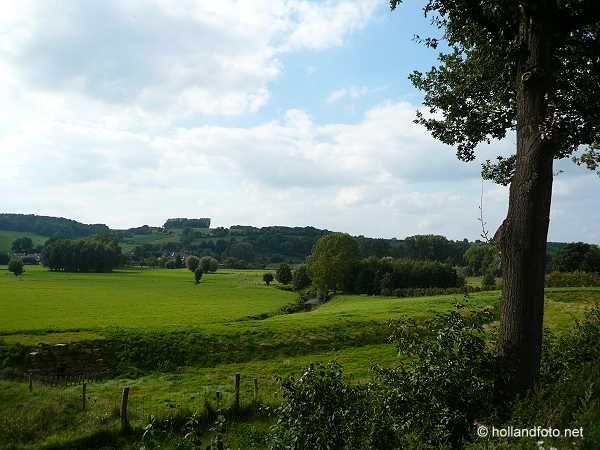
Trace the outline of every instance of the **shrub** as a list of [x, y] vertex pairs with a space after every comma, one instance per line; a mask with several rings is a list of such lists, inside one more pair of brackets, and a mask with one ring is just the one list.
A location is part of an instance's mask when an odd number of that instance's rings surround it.
[[493, 408], [493, 385], [495, 377], [495, 354], [487, 344], [483, 325], [494, 318], [490, 310], [464, 312], [455, 311], [436, 316], [425, 324], [405, 319], [395, 324], [392, 339], [407, 357], [400, 367], [393, 369], [376, 368], [376, 378], [367, 386], [355, 386], [344, 382], [341, 368], [335, 363], [308, 369], [299, 380], [290, 379], [282, 385], [284, 402], [278, 411], [278, 420], [274, 427], [272, 448], [296, 448], [327, 449], [424, 448], [457, 447], [472, 436], [472, 424], [475, 419], [486, 416]]
[[19, 258], [13, 258], [9, 261], [8, 266], [8, 270], [14, 274], [16, 276], [21, 275], [24, 271], [24, 266], [23, 261]]
[[283, 383], [284, 404], [278, 409], [278, 419], [273, 428], [273, 438], [270, 449], [292, 448], [297, 449], [350, 449], [369, 448], [369, 424], [372, 418], [367, 415], [369, 411], [369, 401], [368, 392], [364, 387], [348, 385], [344, 380], [341, 366], [334, 362], [328, 364], [309, 367], [298, 380], [291, 378]]

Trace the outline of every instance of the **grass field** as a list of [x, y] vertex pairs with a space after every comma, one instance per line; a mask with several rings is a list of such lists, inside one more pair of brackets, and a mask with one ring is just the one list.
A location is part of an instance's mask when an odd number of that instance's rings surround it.
[[[92, 339], [151, 336], [147, 352], [169, 352], [168, 340], [185, 346], [198, 341], [184, 341], [190, 336], [210, 336], [205, 352], [228, 353], [228, 357], [184, 366], [142, 371], [133, 377], [122, 375], [89, 385], [89, 410], [79, 411], [79, 387], [51, 388], [36, 385], [32, 395], [22, 383], [0, 380], [0, 416], [7, 418], [0, 425], [0, 438], [14, 435], [17, 429], [29, 444], [17, 448], [38, 448], [68, 442], [90, 434], [90, 430], [116, 430], [119, 420], [113, 413], [123, 386], [131, 387], [132, 417], [135, 426], [141, 426], [147, 413], [166, 415], [182, 408], [190, 410], [202, 408], [205, 401], [215, 404], [215, 391], [222, 392], [223, 404], [232, 401], [232, 374], [242, 373], [242, 400], [247, 403], [252, 397], [252, 378], [258, 378], [261, 402], [273, 405], [279, 402], [279, 382], [282, 377], [299, 374], [309, 363], [336, 360], [342, 364], [349, 379], [360, 381], [368, 379], [371, 365], [394, 366], [399, 362], [396, 349], [385, 341], [387, 320], [403, 317], [425, 319], [436, 313], [450, 310], [465, 298], [459, 295], [413, 298], [401, 298], [340, 295], [313, 311], [288, 314], [281, 309], [297, 301], [297, 294], [261, 283], [262, 271], [246, 270], [242, 271], [224, 270], [204, 276], [200, 285], [196, 286], [188, 270], [123, 270], [108, 274], [74, 274], [49, 272], [40, 267], [26, 265], [26, 274], [17, 278], [0, 266], [0, 342], [33, 345], [39, 342], [53, 343]], [[546, 290], [545, 325], [559, 334], [573, 326], [575, 319], [582, 317], [587, 307], [600, 300], [600, 289], [562, 289]], [[494, 307], [498, 305], [499, 291], [470, 294], [466, 305], [473, 307]], [[27, 414], [16, 411], [36, 411]]]
[[101, 330], [111, 327], [130, 328], [163, 329], [225, 324], [262, 314], [275, 314], [296, 299], [296, 294], [263, 285], [261, 279], [262, 273], [257, 271], [238, 272], [225, 270], [204, 276], [200, 285], [196, 286], [191, 273], [185, 269], [169, 270], [125, 270], [107, 274], [82, 274], [51, 272], [36, 266], [27, 266], [24, 276], [15, 277], [4, 270], [0, 270], [0, 290], [3, 294], [0, 300], [0, 332], [39, 331]]

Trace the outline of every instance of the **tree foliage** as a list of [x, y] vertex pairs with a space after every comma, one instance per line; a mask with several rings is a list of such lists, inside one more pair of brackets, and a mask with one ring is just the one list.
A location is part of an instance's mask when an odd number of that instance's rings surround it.
[[263, 277], [263, 281], [268, 287], [270, 284], [274, 279], [274, 277], [272, 273], [268, 272], [266, 273], [264, 273], [262, 279]]
[[88, 236], [94, 234], [104, 234], [110, 231], [106, 225], [100, 224], [87, 225], [73, 220], [62, 218], [34, 215], [12, 214], [0, 214], [0, 230], [6, 230], [26, 232], [31, 232], [54, 238], [76, 238]]
[[286, 285], [284, 284], [289, 284], [292, 280], [292, 272], [290, 266], [286, 263], [282, 263], [278, 268], [275, 275], [276, 280], [280, 283]]
[[322, 237], [318, 240], [313, 249], [308, 261], [308, 268], [310, 276], [317, 288], [326, 293], [331, 290], [336, 290], [338, 289], [352, 291], [354, 273], [360, 256], [359, 248], [357, 243], [349, 234], [343, 233], [333, 233]]
[[[596, 171], [600, 160], [600, 111], [596, 105], [600, 104], [600, 8], [595, 0], [568, 0], [546, 7], [544, 1], [500, 2], [489, 0], [428, 0], [424, 9], [425, 14], [441, 32], [440, 37], [417, 37], [426, 46], [435, 49], [443, 42], [447, 49], [439, 54], [439, 64], [426, 72], [414, 71], [410, 76], [412, 83], [425, 93], [424, 104], [427, 109], [418, 113], [417, 122], [425, 126], [434, 137], [445, 143], [457, 147], [457, 157], [464, 161], [474, 161], [476, 148], [480, 144], [503, 138], [517, 127], [517, 66], [520, 52], [526, 51], [519, 39], [519, 19], [522, 14], [546, 14], [552, 33], [545, 37], [554, 45], [552, 87], [548, 100], [547, 130], [540, 130], [542, 138], [551, 136], [557, 143], [554, 156], [559, 159], [571, 156], [582, 146], [587, 148], [581, 155], [575, 156], [575, 161]], [[483, 176], [505, 185], [511, 182], [515, 166], [515, 156], [501, 156], [495, 161], [489, 161], [484, 165]], [[542, 75], [535, 66], [522, 75], [533, 83]], [[404, 1], [390, 0], [390, 4], [393, 10]]]
[[23, 261], [19, 258], [11, 258], [8, 264], [8, 270], [14, 274], [16, 276], [17, 276], [21, 275], [24, 271], [24, 265]]
[[558, 271], [563, 272], [574, 272], [579, 271], [600, 273], [600, 248], [594, 245], [587, 244], [582, 242], [578, 242], [569, 244], [561, 248], [555, 255], [553, 259], [553, 268]]
[[185, 262], [187, 269], [194, 273], [197, 268], [198, 268], [200, 264], [200, 260], [197, 256], [191, 255], [186, 258]]
[[216, 272], [218, 268], [218, 261], [214, 258], [209, 256], [205, 256], [200, 259], [200, 266], [205, 273], [214, 272]]
[[48, 241], [42, 253], [42, 263], [51, 270], [55, 271], [78, 272], [110, 272], [121, 263], [121, 249], [113, 238], [105, 236], [100, 236], [94, 235], [77, 241], [57, 239]]
[[12, 242], [11, 249], [13, 253], [29, 253], [33, 251], [33, 242], [31, 238], [27, 237], [21, 237], [16, 239], [16, 240]]
[[293, 275], [292, 283], [295, 290], [301, 290], [306, 288], [311, 285], [311, 280], [309, 275], [307, 266], [303, 264], [299, 266], [294, 270]]

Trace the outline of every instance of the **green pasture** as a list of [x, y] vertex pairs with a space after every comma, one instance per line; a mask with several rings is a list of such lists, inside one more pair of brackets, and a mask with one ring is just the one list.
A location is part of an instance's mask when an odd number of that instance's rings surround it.
[[16, 277], [5, 270], [0, 270], [0, 332], [5, 333], [20, 331], [100, 331], [107, 328], [160, 329], [195, 327], [230, 323], [261, 314], [276, 314], [285, 306], [295, 301], [296, 294], [263, 285], [261, 280], [262, 272], [222, 270], [213, 274], [205, 274], [200, 285], [195, 285], [193, 276], [187, 269], [122, 270], [107, 274], [90, 273], [90, 274], [51, 272], [37, 266], [27, 266], [24, 276]]
[[[211, 337], [214, 350], [226, 356], [213, 363], [138, 372], [89, 384], [87, 393], [89, 401], [86, 411], [81, 410], [81, 387], [46, 387], [35, 383], [30, 394], [25, 383], [0, 380], [0, 417], [0, 438], [23, 440], [16, 448], [68, 448], [74, 442], [99, 432], [116, 432], [120, 423], [116, 411], [122, 386], [130, 387], [130, 417], [135, 427], [141, 427], [148, 413], [164, 417], [181, 411], [203, 410], [206, 402], [217, 408], [216, 391], [222, 394], [221, 406], [230, 405], [233, 397], [233, 377], [236, 372], [242, 375], [241, 403], [248, 404], [253, 398], [253, 378], [258, 379], [260, 403], [273, 406], [280, 402], [280, 381], [287, 376], [299, 376], [308, 364], [336, 360], [342, 364], [347, 378], [359, 382], [368, 380], [373, 364], [391, 368], [400, 362], [394, 344], [385, 343], [387, 321], [404, 317], [425, 319], [436, 313], [450, 310], [460, 303], [470, 307], [498, 307], [500, 291], [479, 292], [465, 297], [458, 295], [411, 298], [400, 298], [354, 295], [339, 295], [310, 312], [287, 313], [282, 309], [297, 301], [297, 293], [262, 284], [262, 270], [224, 270], [204, 276], [200, 285], [195, 285], [191, 273], [184, 269], [119, 270], [109, 274], [82, 274], [50, 272], [39, 266], [26, 266], [25, 275], [16, 277], [0, 267], [0, 342], [33, 345], [39, 342], [55, 343], [108, 337], [151, 336], [149, 352], [159, 351], [163, 341], [177, 341], [194, 333]], [[546, 290], [545, 325], [557, 333], [568, 330], [600, 296], [599, 288], [558, 288]], [[254, 419], [242, 426], [266, 427], [269, 423]]]
[[[195, 285], [191, 273], [185, 269], [120, 270], [109, 274], [87, 274], [52, 272], [38, 266], [26, 266], [26, 273], [18, 278], [0, 267], [0, 333], [6, 341], [30, 344], [38, 341], [59, 342], [98, 338], [105, 332], [117, 329], [145, 331], [154, 330], [205, 330], [212, 333], [229, 334], [262, 332], [303, 335], [310, 340], [311, 330], [358, 329], [399, 317], [427, 318], [434, 313], [450, 310], [459, 302], [471, 307], [492, 307], [498, 304], [499, 291], [492, 291], [470, 294], [466, 300], [462, 295], [404, 298], [351, 295], [340, 295], [309, 313], [284, 314], [282, 309], [297, 301], [297, 294], [263, 284], [260, 270], [221, 270], [213, 274], [205, 274], [199, 286]], [[570, 326], [592, 302], [600, 301], [600, 289], [568, 289], [547, 289], [546, 300], [546, 326], [560, 330]]]

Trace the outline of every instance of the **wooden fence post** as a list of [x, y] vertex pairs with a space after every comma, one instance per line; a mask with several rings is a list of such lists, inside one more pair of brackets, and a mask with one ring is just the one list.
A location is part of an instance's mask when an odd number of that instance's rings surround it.
[[240, 373], [236, 373], [235, 376], [235, 409], [238, 410], [240, 409]]
[[32, 376], [33, 375], [29, 374], [28, 379], [28, 388], [29, 392], [32, 392]]
[[86, 408], [86, 384], [87, 383], [83, 382], [82, 387], [82, 409], [85, 410]]
[[129, 387], [124, 387], [122, 393], [120, 412], [121, 424], [121, 431], [125, 432], [129, 431], [130, 427], [129, 425], [127, 413], [128, 403]]
[[254, 377], [253, 380], [254, 388], [253, 393], [253, 397], [254, 403], [257, 403], [258, 401], [258, 389], [259, 389], [258, 385], [258, 381], [256, 377]]
[[217, 410], [220, 409], [221, 393], [220, 391], [216, 391]]

